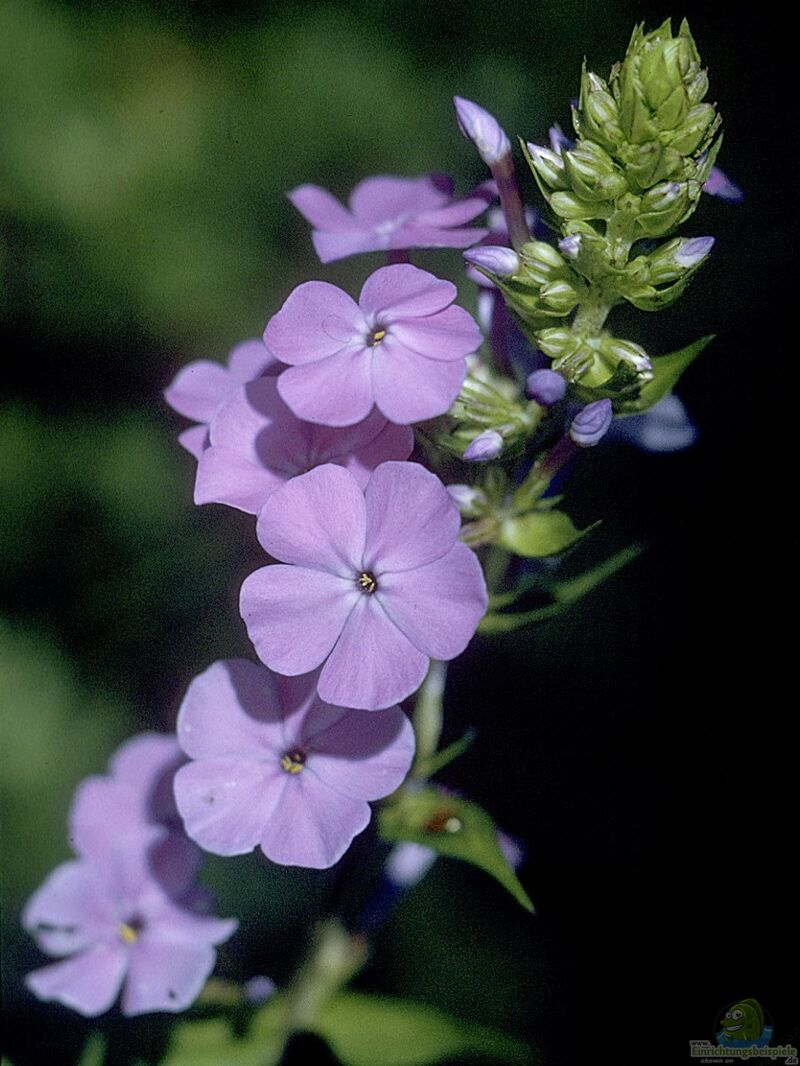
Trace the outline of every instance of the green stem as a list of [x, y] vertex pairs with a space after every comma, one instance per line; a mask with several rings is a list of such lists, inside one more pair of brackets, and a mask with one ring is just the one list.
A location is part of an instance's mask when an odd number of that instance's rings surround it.
[[585, 337], [599, 337], [612, 306], [604, 296], [600, 286], [593, 284], [589, 286], [586, 299], [582, 301], [577, 310], [571, 326], [573, 332]]
[[414, 764], [410, 776], [418, 778], [423, 767], [427, 765], [437, 751], [443, 725], [443, 698], [447, 674], [448, 663], [432, 659], [428, 672], [418, 693], [413, 716], [413, 724], [416, 741], [416, 751]]
[[317, 927], [306, 959], [298, 971], [285, 996], [283, 1021], [279, 1038], [263, 1066], [278, 1066], [293, 1033], [312, 1029], [320, 1013], [340, 988], [344, 986], [364, 964], [368, 952], [365, 938], [348, 933], [338, 920], [331, 918]]

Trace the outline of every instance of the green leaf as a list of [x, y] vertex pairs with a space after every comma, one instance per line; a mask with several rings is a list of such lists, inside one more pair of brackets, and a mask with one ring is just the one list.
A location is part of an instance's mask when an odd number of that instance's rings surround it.
[[531, 1064], [535, 1062], [533, 1049], [501, 1032], [453, 1018], [428, 1005], [391, 998], [344, 991], [323, 1009], [314, 1027], [315, 1031], [327, 1041], [345, 1066], [427, 1066], [446, 1058], [476, 1055], [513, 1064]]
[[478, 866], [502, 884], [524, 908], [533, 913], [534, 907], [512, 867], [503, 854], [497, 839], [497, 829], [492, 819], [480, 806], [457, 796], [446, 794], [432, 786], [416, 789], [403, 789], [380, 811], [379, 824], [382, 837], [389, 842], [412, 841], [430, 847], [442, 856], [460, 859]]
[[566, 514], [557, 510], [536, 510], [520, 516], [507, 518], [503, 520], [497, 542], [501, 547], [520, 556], [537, 558], [552, 555], [563, 551], [585, 535], [588, 530], [578, 530]]
[[[552, 585], [549, 590], [553, 602], [524, 612], [506, 613], [495, 611], [487, 613], [479, 624], [478, 631], [483, 634], [495, 634], [512, 632], [529, 625], [549, 620], [565, 610], [640, 555], [643, 549], [641, 545], [632, 545], [620, 551], [597, 566], [574, 577]], [[509, 602], [515, 602], [513, 596]]]
[[706, 335], [680, 350], [652, 359], [653, 378], [642, 386], [637, 397], [624, 400], [615, 405], [615, 414], [624, 416], [639, 414], [651, 408], [672, 391], [683, 373], [704, 350], [713, 339], [715, 335]]
[[78, 1066], [103, 1066], [106, 1043], [103, 1034], [96, 1032], [89, 1035], [85, 1044], [79, 1061]]
[[253, 1015], [251, 1023], [244, 1033], [233, 1029], [228, 1018], [220, 1016], [214, 1018], [181, 1022], [174, 1028], [169, 1048], [160, 1066], [265, 1066], [277, 1062], [281, 1051], [286, 1019], [286, 996], [277, 995]]

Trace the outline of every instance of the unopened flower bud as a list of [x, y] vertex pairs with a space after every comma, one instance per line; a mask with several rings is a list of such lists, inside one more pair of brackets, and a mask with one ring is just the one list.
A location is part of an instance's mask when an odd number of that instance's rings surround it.
[[568, 259], [576, 259], [579, 253], [582, 239], [580, 234], [573, 234], [562, 239], [558, 242], [558, 246], [563, 255]]
[[465, 260], [472, 265], [491, 274], [501, 277], [510, 277], [519, 273], [520, 269], [520, 258], [512, 249], [504, 246], [484, 245], [467, 250], [462, 253]]
[[544, 407], [550, 407], [562, 400], [566, 391], [566, 380], [558, 373], [548, 369], [540, 369], [527, 376], [525, 392], [528, 397]]
[[741, 188], [734, 183], [723, 171], [713, 166], [703, 187], [703, 191], [709, 194], [731, 202], [741, 202], [744, 198], [744, 194]]
[[510, 154], [511, 148], [510, 142], [505, 132], [494, 117], [488, 111], [471, 101], [457, 96], [453, 98], [458, 124], [463, 135], [473, 142], [484, 163], [491, 167], [500, 159]]
[[475, 437], [467, 447], [464, 453], [464, 459], [468, 461], [488, 461], [496, 458], [501, 454], [503, 447], [503, 438], [499, 433], [493, 430], [486, 430]]
[[558, 124], [555, 124], [548, 129], [548, 138], [550, 143], [551, 149], [554, 153], [559, 153], [563, 149], [570, 149], [574, 142], [569, 139], [563, 132]]
[[462, 515], [466, 517], [478, 517], [488, 506], [488, 498], [482, 489], [464, 484], [453, 484], [446, 487], [448, 493]]
[[675, 254], [676, 261], [682, 266], [690, 268], [695, 266], [708, 256], [715, 242], [714, 237], [707, 236], [705, 237], [693, 238], [682, 242]]
[[570, 438], [580, 447], [586, 448], [594, 446], [601, 440], [608, 430], [612, 422], [613, 412], [611, 401], [607, 398], [589, 404], [580, 411], [573, 420], [569, 432]]
[[270, 978], [264, 975], [257, 975], [248, 980], [244, 987], [245, 998], [247, 1002], [252, 1005], [260, 1005], [264, 1003], [273, 996], [276, 990], [275, 982]]
[[536, 175], [546, 185], [553, 189], [566, 189], [567, 183], [563, 161], [560, 151], [556, 152], [527, 141], [527, 148], [530, 163]]
[[579, 295], [575, 288], [568, 282], [564, 280], [557, 280], [541, 286], [540, 298], [544, 308], [559, 315], [568, 314], [579, 302]]

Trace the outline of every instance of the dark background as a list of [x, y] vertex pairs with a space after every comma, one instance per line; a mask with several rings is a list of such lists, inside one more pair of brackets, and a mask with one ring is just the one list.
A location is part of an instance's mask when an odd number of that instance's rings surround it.
[[[635, 20], [688, 15], [725, 122], [720, 164], [747, 194], [742, 206], [705, 198], [685, 232], [718, 237], [712, 259], [680, 305], [654, 319], [632, 318], [634, 337], [658, 354], [712, 331], [718, 336], [678, 389], [701, 432], [690, 452], [658, 457], [613, 444], [586, 455], [567, 487], [567, 506], [580, 525], [604, 517], [592, 549], [600, 555], [635, 540], [648, 545], [642, 558], [559, 620], [509, 639], [477, 640], [451, 671], [446, 740], [475, 723], [479, 740], [441, 779], [482, 803], [526, 848], [522, 877], [538, 908], [533, 920], [479, 871], [441, 861], [384, 925], [358, 987], [417, 999], [526, 1038], [548, 1066], [596, 1061], [682, 1063], [691, 1039], [711, 1039], [719, 1010], [743, 996], [757, 998], [774, 1019], [776, 1040], [797, 1043], [795, 649], [788, 632], [795, 605], [788, 585], [795, 429], [789, 378], [790, 249], [795, 246], [796, 119], [788, 90], [786, 27], [757, 10], [691, 4], [672, 10], [628, 3], [264, 3], [64, 3], [9, 0], [2, 6], [2, 210], [4, 398], [0, 411], [1, 552], [5, 609], [0, 656], [4, 725], [3, 979], [8, 1053], [14, 1063], [71, 1062], [89, 1026], [63, 1008], [35, 1003], [19, 979], [43, 959], [18, 927], [21, 903], [68, 851], [63, 830], [70, 796], [82, 775], [100, 771], [117, 743], [142, 728], [170, 728], [187, 682], [213, 659], [251, 653], [236, 610], [237, 587], [261, 559], [246, 515], [191, 504], [192, 462], [173, 442], [179, 425], [159, 396], [179, 366], [196, 357], [221, 358], [236, 341], [254, 335], [297, 282], [316, 276], [352, 289], [380, 260], [367, 256], [322, 268], [313, 257], [307, 229], [282, 194], [304, 180], [344, 193], [369, 173], [451, 172], [462, 192], [485, 174], [451, 118], [453, 92], [481, 101], [513, 132], [541, 142], [553, 119], [566, 127], [583, 54], [601, 75], [622, 55]], [[274, 869], [253, 858], [208, 863], [222, 914], [238, 913], [243, 930], [221, 954], [220, 973], [239, 980], [264, 971], [280, 980], [332, 885], [331, 875]], [[457, 254], [427, 253], [417, 263], [456, 276]], [[109, 1016], [105, 1029], [124, 1033], [126, 1025]]]

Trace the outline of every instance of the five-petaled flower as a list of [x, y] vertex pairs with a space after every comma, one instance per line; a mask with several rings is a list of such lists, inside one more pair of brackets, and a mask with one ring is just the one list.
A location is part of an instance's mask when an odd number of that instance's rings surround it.
[[264, 342], [279, 360], [290, 365], [278, 378], [278, 393], [300, 419], [332, 426], [348, 426], [364, 420], [375, 406], [392, 422], [406, 425], [445, 413], [458, 393], [466, 373], [465, 358], [481, 345], [480, 329], [467, 311], [453, 304], [457, 291], [452, 283], [405, 263], [379, 268], [364, 282], [358, 303], [336, 286], [318, 280], [299, 285], [265, 327]]
[[257, 531], [261, 545], [281, 563], [262, 568], [244, 580], [239, 607], [258, 655], [269, 668], [291, 677], [322, 667], [317, 688], [322, 699], [334, 705], [372, 710], [388, 707], [411, 694], [421, 683], [431, 659], [449, 660], [463, 652], [487, 608], [487, 593], [482, 570], [474, 553], [458, 540], [460, 515], [440, 479], [416, 463], [385, 462], [376, 469], [363, 492], [350, 471], [328, 464], [291, 480], [272, 494], [259, 515]]
[[357, 253], [418, 248], [466, 248], [486, 235], [486, 229], [463, 226], [485, 210], [497, 193], [493, 183], [484, 183], [462, 200], [452, 200], [453, 182], [447, 175], [433, 174], [417, 178], [409, 178], [380, 175], [364, 179], [352, 190], [347, 209], [327, 190], [312, 184], [301, 185], [288, 194], [290, 201], [313, 226], [312, 240], [321, 262], [328, 263]]
[[283, 367], [265, 347], [261, 338], [245, 341], [234, 347], [229, 354], [227, 367], [211, 360], [197, 360], [182, 368], [164, 391], [164, 396], [171, 409], [199, 424], [183, 431], [178, 438], [180, 444], [197, 459], [208, 444], [208, 425], [222, 402], [243, 384], [263, 375], [276, 375]]
[[363, 421], [351, 427], [336, 428], [300, 421], [279, 397], [275, 378], [260, 378], [239, 388], [219, 408], [210, 425], [210, 446], [205, 449], [198, 462], [194, 498], [196, 503], [220, 502], [256, 515], [272, 492], [290, 478], [325, 463], [336, 463], [350, 469], [361, 485], [365, 485], [373, 469], [386, 460], [407, 460], [414, 446], [411, 428], [390, 423], [376, 409]]
[[192, 760], [175, 775], [176, 800], [188, 834], [207, 851], [226, 856], [246, 853], [259, 846], [267, 857], [278, 863], [323, 868], [335, 864], [370, 820], [369, 801], [380, 799], [397, 789], [409, 770], [414, 754], [414, 734], [408, 719], [397, 706], [374, 715], [324, 704], [316, 694], [316, 676], [279, 677], [264, 667], [243, 659], [216, 662], [190, 684], [179, 714], [177, 730], [181, 745]]

